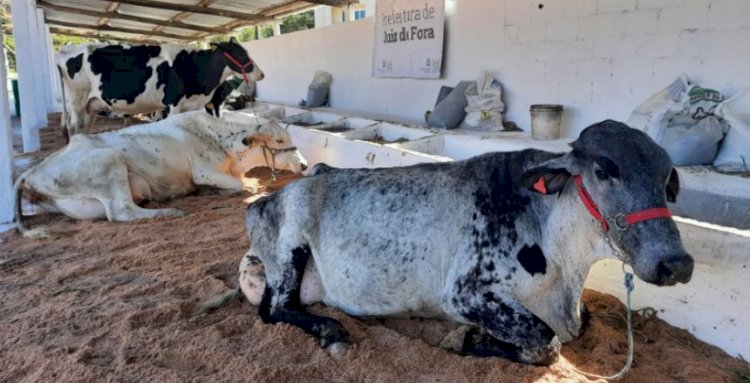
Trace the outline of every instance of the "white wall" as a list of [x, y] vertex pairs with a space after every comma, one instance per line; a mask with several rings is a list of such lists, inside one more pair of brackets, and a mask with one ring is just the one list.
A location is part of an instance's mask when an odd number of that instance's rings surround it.
[[750, 0], [540, 0], [535, 2], [507, 0], [446, 0], [447, 19], [444, 76], [441, 80], [377, 79], [370, 77], [374, 35], [374, 17], [247, 43], [250, 54], [264, 70], [268, 77], [257, 86], [260, 98], [296, 103], [304, 97], [315, 70], [322, 69], [333, 73], [332, 103], [334, 107], [398, 115], [413, 120], [420, 120], [425, 110], [431, 109], [440, 85], [452, 85], [460, 80], [476, 78], [482, 69], [491, 70], [504, 85], [508, 118], [528, 130], [530, 103], [564, 103], [566, 110], [563, 131], [572, 137], [589, 124], [605, 118], [626, 119], [633, 108], [650, 95], [667, 85], [682, 71], [702, 85], [732, 94], [739, 88], [750, 86], [746, 69], [750, 60]]

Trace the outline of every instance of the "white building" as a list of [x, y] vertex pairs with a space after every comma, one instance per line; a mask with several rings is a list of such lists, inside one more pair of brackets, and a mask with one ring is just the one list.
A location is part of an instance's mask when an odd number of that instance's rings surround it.
[[338, 24], [350, 21], [360, 20], [374, 15], [375, 11], [375, 6], [376, 0], [360, 0], [358, 4], [353, 4], [346, 7], [341, 7], [319, 6], [314, 8], [315, 28], [318, 28], [334, 24]]

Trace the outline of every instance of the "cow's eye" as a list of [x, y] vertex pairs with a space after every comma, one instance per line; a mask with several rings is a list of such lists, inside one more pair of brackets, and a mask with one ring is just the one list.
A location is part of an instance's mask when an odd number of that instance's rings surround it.
[[275, 141], [279, 144], [283, 144], [283, 139], [278, 139]]
[[619, 178], [619, 169], [617, 165], [610, 159], [606, 157], [602, 156], [596, 158], [594, 164], [594, 172], [596, 176], [599, 180], [607, 180], [611, 178], [615, 179]]
[[596, 176], [599, 180], [605, 180], [608, 178], [608, 174], [602, 169], [595, 169], [594, 172]]

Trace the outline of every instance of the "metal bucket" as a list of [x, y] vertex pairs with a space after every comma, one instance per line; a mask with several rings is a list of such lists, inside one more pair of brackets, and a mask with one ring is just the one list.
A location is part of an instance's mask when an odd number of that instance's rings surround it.
[[561, 122], [563, 111], [563, 106], [555, 104], [538, 104], [530, 106], [531, 122], [531, 135], [533, 139], [542, 140], [550, 140], [559, 139], [561, 134]]

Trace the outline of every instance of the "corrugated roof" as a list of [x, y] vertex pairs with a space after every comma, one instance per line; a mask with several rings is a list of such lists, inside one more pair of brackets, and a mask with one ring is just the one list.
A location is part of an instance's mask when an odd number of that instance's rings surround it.
[[317, 5], [326, 5], [339, 6], [356, 3], [358, 0], [193, 0], [127, 0], [119, 1], [87, 0], [36, 0], [36, 6], [44, 9], [46, 22], [54, 33], [92, 37], [109, 40], [120, 40], [133, 42], [154, 43], [158, 42], [183, 43], [205, 39], [213, 35], [230, 33], [234, 30], [251, 25], [270, 23], [275, 19]]

